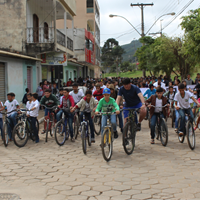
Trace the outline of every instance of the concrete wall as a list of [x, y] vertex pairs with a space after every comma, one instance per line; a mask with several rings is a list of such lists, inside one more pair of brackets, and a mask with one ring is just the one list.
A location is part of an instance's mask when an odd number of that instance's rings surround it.
[[[77, 67], [73, 66], [68, 63], [68, 65], [63, 67], [63, 82], [67, 83], [67, 82], [70, 77], [73, 81], [75, 77], [76, 79], [77, 77], [77, 71], [78, 73]], [[74, 70], [76, 70], [76, 78], [74, 75]], [[68, 80], [67, 78], [66, 71], [68, 71]]]
[[30, 66], [32, 70], [32, 91], [35, 92], [37, 87], [36, 68], [35, 61], [29, 61], [18, 59], [6, 57], [0, 57], [0, 62], [1, 62], [5, 63], [6, 69], [6, 75], [7, 73], [6, 82], [6, 93], [13, 92], [15, 93], [16, 97], [20, 104], [20, 102], [22, 99], [25, 92], [25, 88], [27, 87], [27, 66]]
[[26, 0], [8, 0], [6, 1], [2, 1], [0, 2], [5, 2], [0, 4], [0, 15], [1, 13], [0, 22], [0, 48], [11, 49], [17, 51], [22, 51], [22, 38], [23, 40], [25, 36], [26, 20]]

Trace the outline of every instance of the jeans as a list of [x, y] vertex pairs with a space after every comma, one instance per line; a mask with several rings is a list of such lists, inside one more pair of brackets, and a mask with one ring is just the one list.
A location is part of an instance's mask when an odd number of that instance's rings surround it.
[[62, 116], [63, 110], [61, 110], [56, 114], [56, 118], [57, 122], [60, 121]]
[[177, 130], [178, 126], [179, 114], [178, 110], [175, 110], [175, 117], [176, 115], [175, 120], [175, 127]]
[[120, 126], [122, 133], [123, 131], [123, 123], [122, 112], [120, 112], [119, 116], [118, 114], [119, 124], [119, 128]]
[[[91, 115], [91, 113], [85, 113], [85, 118], [89, 120], [89, 124], [91, 133], [91, 138], [95, 138], [94, 133], [94, 126], [93, 121]], [[81, 123], [83, 120], [83, 116], [84, 112], [81, 112], [80, 117]]]
[[0, 126], [1, 136], [3, 139], [3, 120], [4, 119], [0, 118]]
[[74, 118], [74, 114], [68, 112], [64, 112], [65, 116], [68, 120], [69, 128], [71, 139], [73, 138], [73, 124], [72, 126]]
[[37, 117], [30, 117], [31, 123], [31, 128], [33, 129], [36, 141], [40, 140], [39, 139], [38, 134], [38, 130], [36, 126]]
[[[103, 134], [104, 128], [107, 124], [107, 122], [108, 116], [106, 115], [102, 115], [102, 122], [101, 127], [102, 125], [101, 134]], [[112, 115], [111, 116], [111, 122], [113, 129], [114, 133], [115, 132], [117, 131], [116, 127], [117, 129], [116, 124], [116, 115], [114, 114]]]
[[10, 124], [9, 126], [9, 124], [7, 125], [9, 138], [12, 139], [12, 130], [17, 123], [16, 116], [17, 116], [17, 112], [12, 113], [9, 117], [8, 115], [8, 120]]
[[[150, 125], [151, 129], [151, 139], [154, 139], [155, 137], [155, 125], [156, 127], [157, 117], [160, 115], [158, 113], [154, 113], [152, 117], [151, 116], [151, 121]], [[162, 114], [163, 119], [164, 117], [164, 115]]]
[[193, 120], [191, 121], [194, 121], [194, 116], [192, 111], [189, 107], [189, 109], [179, 109], [178, 112], [180, 116], [181, 121], [180, 126], [180, 130], [178, 131], [184, 133], [185, 125], [185, 114], [187, 114], [191, 116], [189, 117]]
[[48, 112], [49, 113], [53, 110], [45, 108], [45, 116], [48, 116]]

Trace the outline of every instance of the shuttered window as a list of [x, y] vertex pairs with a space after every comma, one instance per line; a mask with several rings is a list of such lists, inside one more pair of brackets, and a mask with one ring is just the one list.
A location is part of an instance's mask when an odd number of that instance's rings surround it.
[[6, 94], [5, 85], [5, 64], [4, 63], [0, 63], [0, 101], [2, 101], [4, 103], [6, 100], [6, 95], [5, 92]]

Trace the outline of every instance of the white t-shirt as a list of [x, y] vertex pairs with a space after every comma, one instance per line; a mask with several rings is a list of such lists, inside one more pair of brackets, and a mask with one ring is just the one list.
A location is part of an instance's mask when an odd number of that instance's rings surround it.
[[62, 103], [62, 98], [65, 96], [61, 96], [60, 99], [60, 106]]
[[103, 89], [108, 88], [104, 85], [100, 87], [102, 88], [100, 89]]
[[40, 106], [40, 104], [38, 100], [34, 100], [36, 101], [32, 101], [30, 106], [29, 109], [31, 109], [35, 107], [37, 109], [33, 109], [35, 110], [29, 112], [31, 117], [37, 117], [38, 115], [39, 110]]
[[[161, 83], [161, 87], [164, 89], [165, 89], [165, 85], [162, 81]], [[154, 87], [158, 87], [158, 82], [156, 82], [152, 85], [154, 85]]]
[[77, 94], [74, 93], [74, 91], [72, 91], [68, 94], [71, 95], [73, 98], [76, 105], [82, 98], [83, 96], [84, 98], [84, 95], [82, 91], [83, 90], [79, 90]]
[[[2, 108], [3, 107], [3, 103], [1, 102], [0, 101], [1, 107]], [[2, 114], [0, 112], [0, 118], [2, 118]]]
[[92, 91], [92, 95], [96, 90], [96, 88], [95, 85]]
[[175, 96], [174, 100], [178, 102], [179, 102], [179, 107], [182, 109], [186, 109], [190, 108], [190, 104], [189, 99], [194, 96], [190, 93], [186, 91], [185, 90], [185, 94], [183, 98], [182, 99], [181, 95], [179, 91]]
[[162, 99], [160, 99], [156, 98], [156, 104], [155, 105], [156, 107], [154, 112], [157, 113], [161, 112], [162, 110]]
[[[31, 103], [28, 101], [27, 100], [26, 107], [29, 111], [31, 106], [32, 100]], [[30, 115], [30, 113], [31, 112], [27, 111], [27, 114]]]
[[[17, 100], [15, 99], [11, 102], [7, 100], [4, 105], [6, 108], [7, 112], [10, 112], [16, 109], [17, 106], [19, 106], [19, 104]], [[9, 116], [15, 112], [13, 112], [9, 114], [6, 115]]]

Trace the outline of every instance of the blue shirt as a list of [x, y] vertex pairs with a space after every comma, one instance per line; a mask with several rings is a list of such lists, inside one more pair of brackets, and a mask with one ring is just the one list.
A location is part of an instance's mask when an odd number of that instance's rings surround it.
[[145, 93], [144, 92], [143, 96], [147, 95], [148, 98], [150, 98], [152, 94], [153, 95], [156, 94], [156, 89], [150, 90], [151, 89], [147, 89]]
[[138, 95], [140, 92], [141, 94], [141, 90], [136, 86], [135, 85], [131, 85], [131, 89], [130, 90], [126, 90], [123, 85], [122, 87], [121, 87], [119, 91], [118, 95], [121, 96], [123, 95], [125, 100], [125, 107], [132, 107], [138, 105], [140, 102], [141, 104], [141, 101]]

